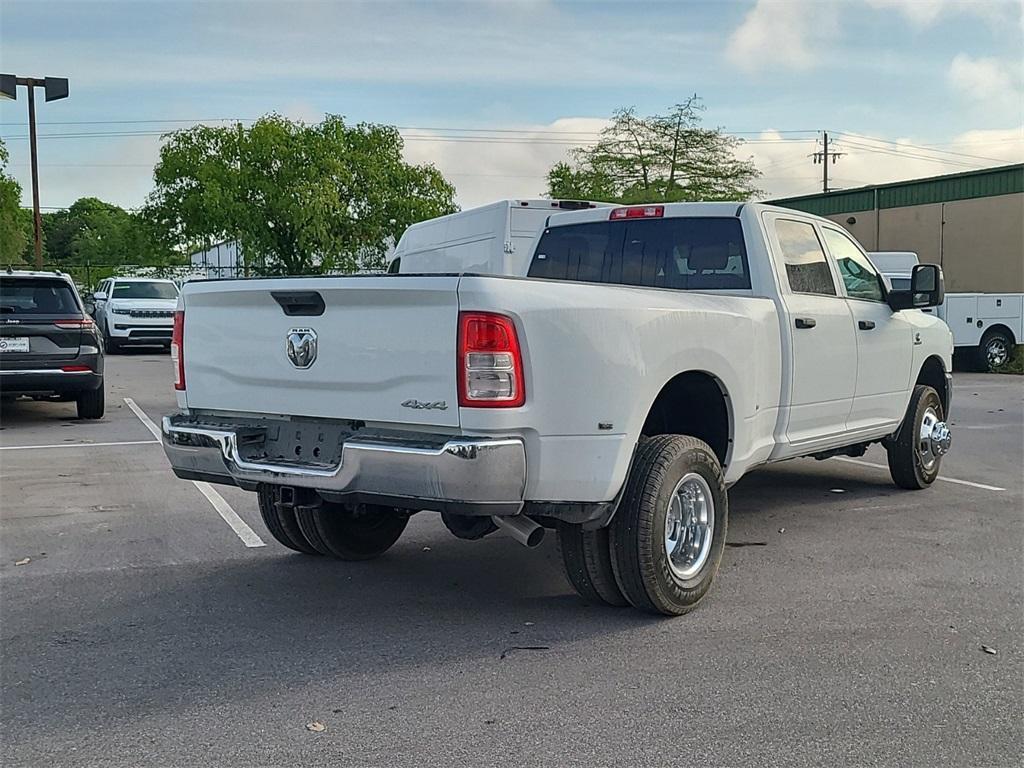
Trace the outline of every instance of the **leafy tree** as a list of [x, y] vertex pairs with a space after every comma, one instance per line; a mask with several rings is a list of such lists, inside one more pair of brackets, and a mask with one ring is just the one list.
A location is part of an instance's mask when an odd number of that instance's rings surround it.
[[14, 178], [6, 173], [9, 154], [2, 140], [0, 140], [0, 264], [9, 265], [22, 263], [28, 243], [26, 224], [31, 228], [31, 215], [26, 213], [21, 207], [21, 186]]
[[54, 265], [64, 267], [86, 264], [125, 265], [162, 265], [180, 259], [179, 255], [161, 241], [152, 223], [143, 217], [96, 198], [86, 197], [78, 200], [67, 209], [42, 215], [47, 260]]
[[720, 130], [701, 127], [701, 112], [705, 109], [696, 95], [674, 106], [668, 114], [642, 117], [632, 107], [617, 110], [595, 146], [575, 148], [571, 154], [571, 161], [557, 163], [548, 173], [548, 195], [557, 198], [585, 199], [627, 203], [715, 200], [745, 200], [760, 193], [753, 185], [760, 174], [753, 162], [736, 157], [742, 141]]
[[370, 124], [347, 125], [340, 116], [328, 116], [316, 126], [297, 123], [275, 114], [256, 121], [250, 128], [197, 126], [172, 133], [162, 147], [155, 173], [155, 189], [148, 200], [149, 214], [172, 242], [191, 249], [226, 240], [238, 240], [249, 267], [278, 275], [380, 268], [387, 249], [411, 223], [456, 211], [453, 188], [434, 167], [409, 165], [401, 158], [402, 139], [394, 127]]

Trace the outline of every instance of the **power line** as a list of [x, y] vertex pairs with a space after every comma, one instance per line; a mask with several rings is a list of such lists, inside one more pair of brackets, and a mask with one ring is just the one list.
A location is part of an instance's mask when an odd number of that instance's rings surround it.
[[863, 140], [876, 142], [884, 144], [892, 148], [898, 149], [902, 147], [908, 147], [923, 152], [939, 153], [979, 160], [994, 162], [1005, 162], [1004, 159], [995, 158], [941, 149], [936, 149], [925, 146], [903, 141], [890, 141], [882, 138], [869, 136], [856, 133], [841, 131], [835, 133], [845, 136]]
[[952, 165], [963, 168], [977, 168], [979, 163], [971, 163], [951, 158], [937, 157], [933, 155], [927, 155], [872, 145], [845, 139], [844, 145], [854, 149], [908, 159]]
[[[439, 126], [409, 126], [395, 125], [395, 129], [414, 131], [502, 133], [507, 134], [579, 135], [600, 136], [602, 131], [578, 130], [557, 130], [538, 128], [502, 128]], [[240, 118], [223, 117], [219, 118], [189, 119], [140, 119], [77, 121], [52, 121], [39, 123], [39, 125], [123, 125], [146, 124], [201, 124], [211, 122], [255, 122], [262, 118]], [[761, 135], [767, 132], [782, 134], [797, 134], [816, 133], [815, 129], [789, 129], [783, 130], [763, 129], [756, 131], [725, 131], [730, 135]], [[20, 122], [0, 122], [0, 125], [21, 126]]]

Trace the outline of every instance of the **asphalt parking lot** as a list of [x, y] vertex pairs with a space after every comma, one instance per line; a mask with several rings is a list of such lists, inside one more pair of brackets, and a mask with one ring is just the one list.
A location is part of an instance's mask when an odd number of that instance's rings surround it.
[[713, 594], [696, 612], [678, 620], [583, 604], [563, 579], [553, 539], [531, 552], [499, 534], [479, 542], [457, 541], [430, 512], [415, 517], [398, 545], [377, 562], [347, 563], [297, 555], [278, 545], [263, 528], [253, 495], [221, 486], [211, 498], [193, 483], [177, 480], [139, 412], [153, 421], [174, 408], [169, 357], [145, 352], [107, 358], [107, 415], [99, 422], [75, 421], [73, 403], [4, 402], [0, 435], [0, 641], [0, 760], [5, 765], [668, 765], [1019, 765], [1024, 747], [1024, 378], [958, 374], [955, 379], [953, 451], [943, 463], [943, 480], [924, 492], [903, 492], [891, 484], [881, 450], [860, 460], [799, 461], [751, 474], [732, 490], [729, 546]]

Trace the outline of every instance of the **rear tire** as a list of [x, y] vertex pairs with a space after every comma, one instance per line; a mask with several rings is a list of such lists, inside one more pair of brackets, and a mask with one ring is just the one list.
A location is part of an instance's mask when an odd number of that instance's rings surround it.
[[895, 436], [887, 446], [888, 463], [893, 481], [899, 487], [910, 490], [921, 490], [932, 484], [939, 474], [941, 455], [937, 456], [922, 451], [921, 434], [926, 419], [943, 420], [944, 416], [941, 401], [935, 389], [924, 385], [916, 385], [903, 421]]
[[76, 398], [76, 403], [77, 415], [79, 419], [87, 419], [91, 420], [103, 418], [105, 408], [105, 397], [104, 386], [101, 384], [97, 389], [84, 391], [78, 394]]
[[723, 471], [715, 454], [706, 443], [693, 437], [681, 435], [661, 435], [651, 438], [641, 438], [631, 468], [625, 493], [610, 530], [611, 556], [617, 583], [627, 600], [636, 608], [654, 613], [677, 616], [693, 610], [708, 592], [716, 574], [724, 549], [728, 520], [728, 503]]
[[977, 350], [977, 361], [979, 370], [983, 372], [995, 372], [1010, 361], [1013, 357], [1014, 345], [1012, 338], [1004, 331], [996, 329], [985, 333]]
[[587, 602], [608, 604], [614, 606], [627, 606], [629, 602], [622, 593], [615, 579], [610, 550], [608, 529], [584, 530], [583, 526], [564, 523], [558, 525], [558, 545], [567, 579], [581, 597]]
[[262, 487], [258, 492], [258, 503], [261, 515], [268, 530], [277, 541], [288, 548], [304, 554], [315, 555], [320, 554], [303, 536], [294, 511], [288, 508], [281, 509], [276, 506], [277, 495], [271, 487]]
[[299, 523], [312, 546], [323, 549], [324, 553], [343, 560], [353, 561], [373, 559], [387, 551], [400, 537], [408, 522], [408, 515], [395, 509], [383, 506], [362, 504], [354, 506], [325, 502], [321, 507], [299, 512]]

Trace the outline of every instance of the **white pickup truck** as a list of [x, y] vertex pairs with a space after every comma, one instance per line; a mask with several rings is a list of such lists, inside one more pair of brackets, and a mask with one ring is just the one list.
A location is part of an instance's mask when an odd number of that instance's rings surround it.
[[239, 486], [258, 493], [260, 510], [271, 533], [286, 547], [306, 553], [361, 560], [382, 554], [399, 538], [411, 513], [436, 510], [454, 535], [473, 540], [501, 528], [528, 546], [555, 528], [569, 581], [585, 599], [678, 616], [695, 607], [711, 586], [726, 543], [728, 487], [757, 466], [801, 456], [861, 455], [871, 442], [885, 445], [893, 479], [900, 488], [921, 489], [933, 482], [949, 445], [951, 334], [941, 319], [911, 309], [939, 304], [944, 291], [939, 267], [916, 266], [911, 291], [889, 291], [860, 246], [838, 226], [815, 216], [758, 204], [698, 203], [586, 209], [551, 213], [519, 275], [399, 274], [351, 277], [306, 277], [189, 282], [182, 291], [172, 342], [179, 412], [163, 418], [163, 446], [178, 477]]

